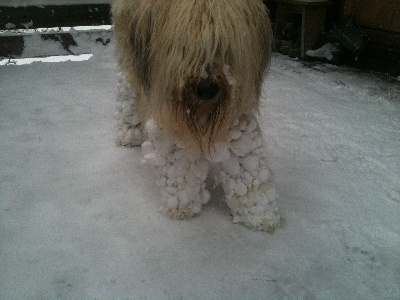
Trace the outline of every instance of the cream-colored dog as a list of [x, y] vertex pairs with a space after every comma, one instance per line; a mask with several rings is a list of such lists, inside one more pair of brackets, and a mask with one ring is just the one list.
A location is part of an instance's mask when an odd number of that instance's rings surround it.
[[263, 78], [270, 59], [272, 34], [267, 10], [261, 0], [115, 0], [112, 10], [117, 58], [121, 69], [118, 95], [119, 109], [119, 128], [118, 143], [125, 146], [141, 145], [146, 159], [157, 166], [158, 183], [162, 188], [162, 211], [176, 218], [184, 219], [200, 212], [201, 206], [209, 200], [210, 196], [204, 185], [211, 164], [218, 165], [219, 169], [217, 180], [221, 182], [226, 195], [226, 200], [234, 216], [234, 221], [261, 230], [271, 231], [279, 224], [280, 218], [276, 204], [276, 194], [266, 162], [264, 142], [256, 118]]

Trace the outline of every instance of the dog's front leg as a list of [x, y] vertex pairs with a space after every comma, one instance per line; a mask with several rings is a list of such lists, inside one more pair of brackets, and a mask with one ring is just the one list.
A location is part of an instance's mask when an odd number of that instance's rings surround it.
[[231, 155], [228, 161], [222, 163], [223, 168], [220, 174], [220, 179], [226, 195], [226, 200], [233, 213], [235, 223], [242, 223], [249, 227], [264, 231], [271, 232], [279, 225], [280, 217], [276, 201], [277, 197], [271, 174], [266, 162], [266, 151], [260, 128], [257, 123], [255, 116], [244, 116], [239, 120], [237, 120], [230, 132], [231, 139], [230, 144]]
[[152, 120], [149, 120], [146, 125], [149, 140], [143, 143], [142, 147], [146, 161], [156, 165], [157, 174], [158, 178], [157, 183], [161, 188], [162, 204], [160, 208], [163, 213], [177, 219], [186, 219], [200, 212], [201, 206], [209, 201], [210, 195], [206, 187], [205, 181], [207, 177], [210, 165], [209, 161], [199, 154], [193, 154], [184, 149], [178, 147], [175, 142], [163, 137]]

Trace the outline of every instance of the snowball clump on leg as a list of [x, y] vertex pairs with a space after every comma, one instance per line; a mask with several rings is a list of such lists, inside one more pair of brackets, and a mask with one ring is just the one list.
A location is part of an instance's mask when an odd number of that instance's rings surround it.
[[145, 159], [152, 164], [157, 166], [158, 172], [158, 177], [157, 184], [161, 187], [162, 201], [161, 211], [166, 214], [178, 219], [186, 219], [200, 212], [201, 206], [209, 201], [210, 197], [210, 193], [206, 190], [205, 183], [209, 170], [210, 162], [200, 155], [191, 154], [184, 149], [180, 148], [170, 140], [163, 137], [152, 119], [146, 123], [146, 128], [149, 140], [142, 144]]
[[235, 121], [232, 128], [229, 133], [230, 139], [229, 146], [231, 154], [228, 160], [222, 162], [222, 169], [220, 172], [220, 180], [224, 189], [227, 203], [234, 215], [234, 223], [242, 223], [249, 227], [270, 232], [274, 230], [279, 224], [280, 218], [276, 202], [277, 196], [272, 180], [270, 171], [267, 165], [265, 147], [261, 132], [254, 116], [243, 116], [242, 118]]
[[118, 121], [117, 126], [118, 129], [117, 142], [118, 145], [127, 146], [129, 147], [141, 145], [143, 138], [143, 130], [141, 117], [135, 109], [135, 99], [136, 95], [132, 90], [127, 83], [126, 75], [122, 73], [118, 73], [118, 82], [117, 87], [118, 91], [116, 100], [117, 102], [117, 112], [115, 113], [115, 117]]
[[234, 223], [242, 223], [249, 227], [270, 232], [274, 230], [279, 224], [280, 218], [276, 202], [277, 195], [272, 181], [271, 174], [266, 163], [265, 147], [260, 130], [255, 117], [246, 115], [235, 121], [229, 133], [229, 139], [224, 143], [217, 143], [205, 154], [194, 154], [178, 146], [182, 143], [167, 138], [166, 139], [152, 119], [146, 122], [146, 129], [149, 140], [142, 144], [145, 160], [158, 167], [158, 184], [161, 188], [162, 198], [162, 205], [161, 210], [168, 215], [178, 219], [185, 219], [199, 213], [202, 205], [208, 202], [210, 195], [204, 186], [211, 164], [216, 164], [221, 166], [218, 180], [222, 183], [226, 196], [227, 205], [231, 208], [234, 218]]

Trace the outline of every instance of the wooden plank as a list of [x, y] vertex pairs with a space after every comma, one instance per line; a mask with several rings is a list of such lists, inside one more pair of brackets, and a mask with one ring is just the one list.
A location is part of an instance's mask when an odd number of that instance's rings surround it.
[[351, 16], [353, 16], [357, 18], [358, 19], [360, 14], [363, 3], [362, 1], [356, 0], [343, 0], [342, 5], [342, 15], [346, 17]]
[[366, 0], [362, 1], [356, 0], [344, 0], [342, 3], [342, 8], [341, 19], [346, 18], [351, 16], [355, 17], [357, 24], [362, 26], [362, 29], [370, 34], [370, 41], [364, 51], [359, 55], [357, 60], [347, 61], [348, 64], [358, 68], [372, 70], [385, 73], [395, 77], [400, 76], [400, 0], [387, 0], [383, 1], [377, 0]]
[[107, 25], [111, 24], [110, 11], [110, 5], [106, 4], [97, 4], [93, 5], [79, 5], [57, 6], [36, 6], [18, 7], [0, 6], [0, 30], [12, 29], [31, 28], [67, 27], [81, 26]]
[[379, 0], [369, 0], [364, 2], [364, 7], [361, 9], [359, 17], [359, 24], [367, 27], [395, 32], [400, 32], [400, 0], [387, 0], [383, 1]]
[[374, 43], [370, 43], [364, 51], [359, 55], [357, 60], [349, 61], [346, 63], [357, 68], [371, 70], [384, 73], [397, 78], [400, 76], [400, 51], [391, 48], [383, 47], [380, 45]]
[[388, 48], [396, 48], [400, 50], [400, 33], [396, 33], [384, 31], [368, 28], [363, 28], [363, 30], [364, 30], [370, 34], [370, 41]]
[[343, 6], [343, 17], [355, 16], [357, 23], [358, 24], [365, 27], [388, 31], [393, 32], [400, 33], [400, 0], [387, 0], [383, 1], [379, 0], [366, 0], [362, 1], [356, 0], [345, 0]]
[[324, 30], [325, 28], [325, 22], [326, 6], [305, 6], [302, 17], [303, 18], [302, 23], [302, 34], [301, 41], [302, 39], [301, 48], [301, 58], [305, 58], [305, 53], [312, 48]]

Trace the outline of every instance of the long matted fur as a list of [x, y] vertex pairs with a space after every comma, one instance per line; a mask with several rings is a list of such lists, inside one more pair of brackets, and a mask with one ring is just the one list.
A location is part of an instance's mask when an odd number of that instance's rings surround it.
[[160, 128], [165, 132], [184, 142], [187, 148], [200, 149], [208, 149], [213, 143], [224, 140], [233, 121], [241, 115], [258, 109], [262, 80], [269, 61], [271, 51], [272, 35], [267, 10], [261, 0], [116, 0], [113, 5], [112, 12], [115, 35], [117, 56], [121, 69], [128, 74], [129, 83], [137, 93], [136, 108], [145, 119], [153, 118]]

